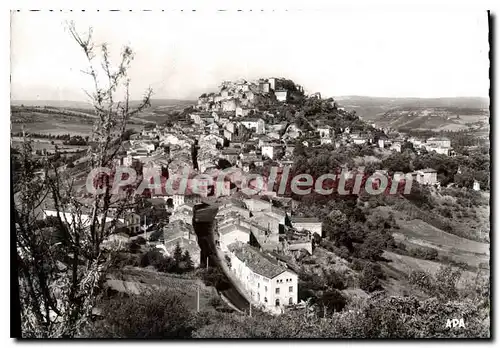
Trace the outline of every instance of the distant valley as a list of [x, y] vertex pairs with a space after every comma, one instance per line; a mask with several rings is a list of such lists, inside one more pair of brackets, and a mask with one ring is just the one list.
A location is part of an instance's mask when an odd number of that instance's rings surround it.
[[362, 119], [379, 127], [388, 128], [398, 131], [418, 130], [447, 131], [458, 131], [471, 130], [481, 132], [489, 132], [489, 99], [476, 97], [442, 98], [391, 98], [355, 96], [335, 97], [341, 106], [350, 111], [355, 111]]
[[[65, 134], [67, 133], [84, 136], [90, 134], [95, 116], [90, 103], [80, 101], [52, 100], [16, 100], [11, 102], [11, 131], [14, 133], [20, 133], [24, 126], [25, 131], [43, 134]], [[195, 104], [195, 101], [187, 100], [163, 99], [151, 99], [151, 107], [133, 117], [129, 123], [129, 127], [140, 129], [147, 123], [162, 123], [169, 120], [171, 113], [181, 112], [185, 108]], [[139, 104], [139, 100], [130, 102], [132, 107]]]

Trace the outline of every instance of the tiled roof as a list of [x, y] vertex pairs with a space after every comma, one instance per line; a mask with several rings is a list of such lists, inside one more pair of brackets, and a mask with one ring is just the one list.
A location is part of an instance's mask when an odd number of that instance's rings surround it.
[[247, 244], [233, 243], [228, 246], [229, 250], [240, 260], [245, 263], [248, 268], [253, 271], [253, 272], [271, 279], [288, 270], [286, 267], [280, 265], [277, 260], [265, 255], [254, 248]]
[[428, 138], [427, 141], [450, 141], [450, 139], [445, 137], [430, 137], [432, 138]]
[[177, 238], [182, 237], [190, 236], [195, 238], [196, 235], [192, 226], [192, 225], [188, 224], [181, 220], [176, 220], [169, 223], [164, 229], [164, 240], [167, 241], [173, 240]]
[[298, 217], [291, 217], [291, 222], [294, 223], [321, 223], [321, 221], [320, 220], [316, 218]]
[[280, 208], [279, 208], [272, 206], [271, 208], [271, 212], [273, 213], [281, 216], [284, 217], [286, 216], [286, 211], [284, 209]]
[[221, 228], [218, 229], [219, 234], [224, 235], [236, 231], [240, 231], [249, 234], [252, 232], [250, 230], [242, 226], [234, 224], [230, 224], [232, 225], [225, 226]]
[[239, 150], [241, 149], [228, 148], [221, 150], [222, 155], [239, 155], [241, 151]]
[[189, 239], [184, 237], [180, 237], [173, 240], [172, 240], [165, 242], [165, 245], [167, 249], [169, 249], [176, 246], [178, 243], [180, 247], [181, 247], [183, 251], [188, 250], [191, 256], [191, 257], [196, 256], [195, 254], [200, 252], [201, 250], [197, 241], [193, 238]]
[[241, 122], [253, 122], [264, 121], [261, 118], [247, 117], [240, 119]]

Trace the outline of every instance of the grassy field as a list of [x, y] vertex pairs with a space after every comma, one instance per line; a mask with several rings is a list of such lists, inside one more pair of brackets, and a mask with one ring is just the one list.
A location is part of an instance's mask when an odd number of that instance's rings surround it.
[[[39, 139], [37, 138], [32, 141], [33, 150], [46, 150], [49, 152], [55, 151], [55, 145], [59, 146], [58, 147], [59, 151], [64, 152], [77, 152], [82, 151], [88, 148], [85, 146], [67, 145], [63, 145], [63, 141], [55, 139], [54, 140], [48, 139]], [[11, 140], [12, 147], [16, 148], [17, 147], [19, 148], [22, 144], [22, 139], [17, 137], [12, 137]], [[55, 144], [50, 144], [52, 140]]]
[[463, 262], [470, 266], [477, 268], [482, 263], [489, 263], [490, 257], [490, 244], [478, 242], [445, 232], [419, 219], [410, 219], [403, 213], [399, 211], [394, 211], [391, 207], [377, 207], [384, 213], [392, 212], [399, 227], [393, 234], [396, 241], [404, 242], [408, 249], [423, 247], [428, 247], [436, 249], [440, 255], [445, 256], [457, 262]]
[[375, 122], [378, 126], [390, 127], [394, 129], [406, 130], [407, 129], [415, 130], [454, 131], [467, 130], [470, 126], [477, 125], [484, 125], [488, 124], [489, 114], [485, 111], [481, 109], [455, 108], [438, 108], [426, 107], [422, 108], [414, 107], [400, 107], [381, 112], [376, 113], [364, 118], [369, 122]]
[[218, 296], [215, 288], [205, 286], [201, 280], [196, 278], [194, 274], [180, 276], [172, 274], [167, 274], [159, 272], [153, 269], [127, 266], [108, 275], [107, 285], [114, 290], [122, 293], [137, 294], [150, 290], [167, 290], [182, 297], [187, 306], [195, 310], [197, 306], [197, 289], [199, 286], [200, 292], [200, 310], [211, 310], [214, 308], [209, 305], [209, 301], [213, 296]]
[[[11, 132], [16, 133], [22, 131], [23, 127], [25, 131], [34, 133], [60, 135], [66, 134], [86, 136], [91, 134], [95, 117], [74, 115], [54, 114], [41, 112], [25, 111], [11, 113]], [[126, 128], [141, 130], [143, 126], [142, 124], [130, 124]]]
[[[419, 259], [386, 251], [382, 256], [390, 262], [379, 262], [386, 277], [381, 283], [386, 292], [392, 296], [403, 296], [412, 295], [423, 299], [428, 298], [427, 294], [413, 285], [408, 281], [408, 277], [412, 271], [424, 271], [434, 275], [439, 270], [442, 265], [441, 263], [433, 261]], [[467, 288], [474, 279], [475, 277], [475, 273], [468, 271], [463, 271], [460, 279], [457, 284], [457, 288]]]
[[[472, 280], [479, 269], [489, 265], [490, 257], [490, 244], [475, 241], [445, 232], [419, 219], [410, 219], [406, 213], [394, 210], [389, 206], [375, 208], [380, 210], [380, 214], [392, 213], [399, 228], [394, 230], [393, 236], [396, 241], [403, 243], [408, 251], [420, 248], [432, 248], [438, 251], [438, 260], [426, 260], [406, 255], [402, 255], [388, 251], [384, 252], [383, 257], [389, 261], [379, 262], [388, 278], [382, 282], [384, 287], [391, 295], [402, 295], [410, 293], [419, 296], [419, 292], [406, 280], [411, 271], [421, 270], [432, 274], [436, 273], [440, 267], [451, 262], [463, 263], [469, 266], [470, 270], [463, 271], [462, 278], [459, 283], [459, 287], [465, 287]], [[486, 207], [481, 206], [476, 208], [481, 209]]]
[[[30, 132], [44, 134], [60, 135], [67, 134], [85, 136], [90, 135], [92, 131], [92, 124], [82, 124], [77, 120], [65, 122], [45, 120], [47, 121], [40, 121], [29, 123], [11, 123], [11, 132], [16, 133], [22, 131], [23, 125], [26, 132]], [[137, 124], [127, 125], [127, 129], [142, 130], [144, 125]]]
[[[442, 264], [438, 262], [428, 260], [424, 260], [404, 255], [400, 255], [392, 252], [385, 251], [383, 254], [383, 257], [391, 261], [391, 262], [385, 264], [385, 267], [392, 269], [393, 272], [399, 273], [403, 277], [409, 275], [411, 271], [424, 271], [434, 275], [440, 268]], [[458, 284], [460, 288], [464, 286], [475, 277], [475, 273], [468, 271], [463, 271], [462, 276]]]

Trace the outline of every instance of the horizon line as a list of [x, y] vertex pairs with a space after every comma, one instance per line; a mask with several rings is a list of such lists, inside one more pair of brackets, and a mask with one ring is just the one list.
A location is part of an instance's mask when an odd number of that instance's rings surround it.
[[[491, 99], [490, 96], [446, 96], [432, 97], [410, 96], [400, 96], [396, 97], [390, 96], [383, 96], [363, 95], [359, 95], [354, 94], [350, 95], [346, 95], [330, 96], [321, 99], [336, 98], [368, 98], [391, 99], [447, 99], [474, 98]], [[32, 102], [38, 101], [43, 102], [71, 102], [86, 103], [91, 104], [91, 102], [86, 100], [66, 99], [11, 99], [10, 103], [27, 101]], [[188, 101], [196, 101], [197, 98], [193, 99], [189, 98], [176, 98], [163, 97], [159, 98], [151, 98], [151, 100], [165, 100]], [[132, 102], [141, 101], [141, 98], [131, 99]]]

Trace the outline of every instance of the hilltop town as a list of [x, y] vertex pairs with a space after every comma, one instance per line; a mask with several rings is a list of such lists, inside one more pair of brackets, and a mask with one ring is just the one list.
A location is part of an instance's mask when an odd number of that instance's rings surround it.
[[330, 9], [271, 10], [259, 9], [188, 9], [152, 11], [48, 10], [11, 12], [10, 138], [11, 290], [10, 332], [12, 338], [239, 339], [352, 339], [491, 338], [491, 167], [491, 73], [488, 43], [491, 11], [435, 13], [427, 11], [334, 11]]
[[[368, 124], [332, 98], [323, 99], [320, 93], [306, 95], [303, 87], [286, 78], [263, 78], [255, 81], [224, 81], [216, 92], [202, 94], [196, 103], [162, 122], [145, 124], [140, 130], [128, 130], [126, 139], [120, 145], [112, 166], [134, 168], [139, 176], [136, 183], [157, 176], [161, 178], [162, 190], [146, 189], [146, 194], [134, 197], [134, 204], [124, 211], [111, 212], [106, 221], [110, 223], [117, 218], [115, 231], [104, 243], [106, 250], [119, 249], [124, 259], [122, 272], [131, 272], [130, 267], [147, 266], [159, 272], [189, 274], [196, 270], [206, 286], [215, 286], [228, 306], [244, 313], [292, 314], [302, 310], [311, 310], [320, 316], [342, 310], [347, 303], [367, 298], [381, 291], [391, 295], [411, 294], [424, 299], [426, 290], [413, 285], [413, 278], [431, 262], [435, 272], [441, 266], [463, 267], [465, 282], [473, 272], [487, 267], [489, 234], [481, 232], [490, 229], [484, 218], [465, 218], [465, 205], [455, 203], [455, 212], [445, 199], [481, 202], [489, 189], [489, 167], [479, 167], [475, 164], [478, 147], [468, 146], [444, 136], [425, 136], [395, 132]], [[397, 182], [414, 181], [410, 195], [380, 195], [372, 197], [352, 192], [344, 197], [335, 194], [321, 197], [314, 194], [299, 197], [287, 188], [282, 194], [278, 192], [285, 171], [291, 169], [293, 174], [308, 173], [315, 177], [344, 170], [354, 173], [377, 174]], [[83, 204], [80, 220], [90, 222], [91, 216], [84, 203], [90, 198], [86, 189], [85, 155], [77, 151], [77, 155], [57, 157], [62, 167], [74, 180], [75, 197]], [[258, 174], [268, 181], [271, 167], [276, 169], [281, 178], [274, 185], [254, 186], [254, 193], [250, 195], [241, 190], [245, 175]], [[187, 173], [188, 183], [203, 174], [206, 182], [202, 190], [193, 190], [191, 186], [173, 193], [165, 190], [165, 183], [172, 179], [174, 188], [179, 188], [181, 182], [175, 178]], [[128, 288], [131, 283], [111, 275], [105, 286], [118, 293], [141, 293]], [[425, 236], [432, 228], [448, 235], [459, 248], [441, 244], [442, 239]], [[60, 213], [47, 201], [42, 205], [45, 219], [57, 218]], [[224, 177], [222, 190], [215, 185], [221, 171], [231, 169], [231, 174]], [[49, 151], [32, 152], [39, 157], [54, 156]], [[72, 224], [73, 214], [64, 212], [67, 223]], [[472, 252], [483, 255], [473, 261], [469, 257]], [[413, 267], [409, 277], [405, 267]], [[347, 181], [346, 187], [352, 188], [353, 182]], [[418, 266], [407, 266], [416, 260]]]

